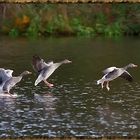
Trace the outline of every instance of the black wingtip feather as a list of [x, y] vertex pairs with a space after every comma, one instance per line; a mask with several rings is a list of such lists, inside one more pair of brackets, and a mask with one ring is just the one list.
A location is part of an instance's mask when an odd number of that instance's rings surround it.
[[127, 71], [123, 73], [120, 77], [130, 82], [133, 82], [133, 78]]

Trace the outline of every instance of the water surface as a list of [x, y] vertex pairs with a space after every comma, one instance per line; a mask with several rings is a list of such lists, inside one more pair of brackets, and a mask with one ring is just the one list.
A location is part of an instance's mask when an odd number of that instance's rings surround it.
[[[26, 76], [11, 92], [18, 94], [18, 98], [2, 97], [0, 99], [0, 137], [13, 136], [11, 137], [30, 136], [47, 136], [51, 137], [70, 136], [117, 136], [140, 136], [140, 72], [139, 68], [128, 69], [129, 71], [134, 78], [134, 82], [130, 83], [124, 80], [119, 78], [113, 81], [110, 85], [111, 89], [108, 93], [106, 89], [101, 90], [101, 87], [96, 85], [96, 80], [100, 79], [102, 75], [101, 71], [110, 66], [115, 66], [120, 67], [132, 62], [140, 66], [140, 40], [137, 38], [124, 38], [119, 40], [83, 38], [53, 38], [36, 40], [18, 39], [0, 38], [0, 67], [9, 68], [14, 70], [14, 75], [18, 75], [25, 70], [29, 70], [34, 73], [30, 76]], [[53, 83], [54, 87], [50, 89], [46, 87], [44, 83], [40, 83], [37, 87], [34, 86], [34, 82], [37, 76], [33, 70], [31, 64], [31, 59], [34, 54], [38, 54], [47, 61], [52, 60], [56, 62], [60, 61], [66, 58], [72, 60], [73, 64], [67, 64], [62, 66], [50, 77], [48, 81]]]

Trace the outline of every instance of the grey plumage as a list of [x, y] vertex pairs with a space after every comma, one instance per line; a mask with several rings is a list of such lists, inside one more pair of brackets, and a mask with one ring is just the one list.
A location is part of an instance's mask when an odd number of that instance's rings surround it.
[[126, 71], [121, 75], [120, 76], [120, 77], [130, 82], [134, 81], [133, 80], [133, 77]]
[[10, 93], [10, 89], [15, 86], [18, 82], [20, 82], [24, 75], [31, 74], [31, 72], [27, 71], [25, 71], [19, 75], [20, 76], [14, 77], [12, 76], [13, 70], [10, 70], [0, 69], [0, 73], [1, 85], [1, 89], [0, 87], [1, 91], [1, 92], [8, 93]]
[[17, 77], [12, 77], [8, 80], [6, 81], [3, 87], [3, 91], [9, 93], [11, 88], [15, 86], [15, 85], [21, 81], [22, 77], [23, 76], [19, 76]]
[[0, 68], [0, 90], [2, 90], [2, 88], [6, 81], [10, 79], [12, 76], [13, 70], [8, 69], [6, 70], [2, 68]]
[[101, 84], [102, 89], [104, 86], [104, 82], [106, 82], [106, 87], [109, 91], [110, 90], [109, 85], [109, 81], [111, 81], [119, 77], [120, 77], [130, 82], [134, 81], [133, 80], [132, 76], [126, 71], [128, 68], [137, 67], [137, 65], [130, 63], [130, 64], [126, 66], [121, 68], [111, 67], [104, 70], [103, 73], [105, 74], [102, 78], [97, 81], [97, 84]]
[[55, 63], [52, 61], [51, 61], [47, 63], [41, 58], [39, 56], [35, 55], [34, 57], [33, 55], [32, 63], [34, 70], [38, 72], [38, 77], [35, 82], [35, 86], [41, 82], [42, 81], [43, 81], [50, 87], [54, 85], [52, 84], [51, 84], [46, 81], [49, 77], [57, 68], [63, 64], [70, 63], [72, 62], [66, 59], [60, 62], [56, 63]]

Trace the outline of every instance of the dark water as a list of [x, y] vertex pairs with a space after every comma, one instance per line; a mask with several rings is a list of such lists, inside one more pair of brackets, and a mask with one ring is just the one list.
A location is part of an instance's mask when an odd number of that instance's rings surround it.
[[[14, 69], [14, 75], [17, 75], [26, 69], [32, 71], [33, 75], [25, 77], [11, 92], [18, 94], [18, 98], [0, 97], [0, 137], [13, 136], [39, 136], [39, 135], [52, 137], [65, 136], [122, 136], [140, 136], [140, 71], [139, 67], [136, 69], [130, 69], [129, 71], [134, 78], [134, 82], [130, 83], [122, 79], [116, 79], [110, 84], [111, 89], [108, 93], [106, 89], [102, 90], [101, 87], [96, 85], [96, 80], [100, 79], [102, 75], [101, 71], [110, 66], [116, 66], [120, 67], [132, 62], [140, 66], [140, 40], [137, 38], [125, 38], [118, 40], [96, 39], [72, 38], [65, 38], [37, 40], [31, 41], [24, 39], [16, 39], [0, 38], [0, 67]], [[34, 86], [34, 82], [37, 77], [31, 66], [31, 59], [33, 54], [37, 54], [41, 56], [46, 60], [60, 61], [66, 58], [72, 60], [72, 64], [63, 65], [47, 80], [55, 84], [51, 90], [43, 84], [45, 83], [41, 83], [36, 87]]]

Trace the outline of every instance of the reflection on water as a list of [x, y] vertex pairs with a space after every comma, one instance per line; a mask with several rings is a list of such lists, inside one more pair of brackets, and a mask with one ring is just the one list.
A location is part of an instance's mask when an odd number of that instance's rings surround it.
[[0, 97], [0, 137], [13, 136], [39, 136], [39, 135], [52, 137], [67, 136], [113, 136], [127, 136], [133, 135], [140, 136], [139, 132], [140, 124], [140, 94], [139, 96], [140, 88], [140, 74], [139, 69], [130, 70], [132, 75], [134, 76], [134, 82], [130, 83], [121, 79], [114, 80], [110, 85], [111, 91], [107, 92], [106, 89], [101, 89], [101, 87], [96, 85], [96, 80], [100, 78], [102, 75], [101, 71], [109, 66], [123, 66], [131, 62], [133, 62], [139, 65], [140, 56], [139, 55], [139, 49], [138, 45], [140, 41], [135, 39], [113, 40], [102, 40], [66, 38], [31, 41], [22, 39], [18, 40], [9, 40], [6, 38], [1, 41], [0, 48], [0, 62], [2, 67], [14, 69], [14, 75], [17, 75], [26, 69], [28, 70], [32, 70], [31, 63], [32, 54], [39, 54], [46, 60], [52, 59], [55, 61], [62, 60], [66, 57], [74, 62], [69, 65], [60, 67], [49, 79], [49, 82], [54, 83], [54, 87], [49, 89], [44, 83], [40, 83], [37, 87], [34, 86], [34, 82], [37, 77], [35, 73], [29, 77], [27, 77], [12, 90], [12, 92], [18, 95], [17, 98], [4, 97]]

